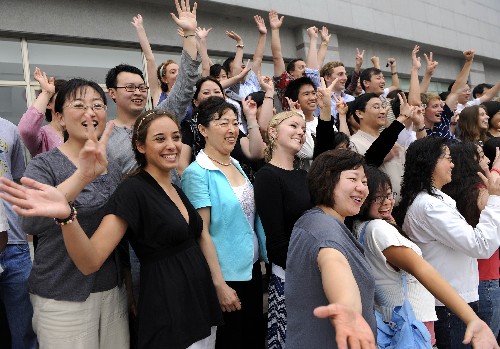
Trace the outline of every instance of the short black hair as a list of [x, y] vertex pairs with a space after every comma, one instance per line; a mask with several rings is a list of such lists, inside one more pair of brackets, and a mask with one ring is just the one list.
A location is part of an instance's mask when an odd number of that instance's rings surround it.
[[75, 78], [68, 81], [62, 85], [58, 93], [55, 101], [54, 110], [56, 112], [62, 113], [64, 104], [69, 100], [75, 98], [77, 93], [82, 91], [88, 87], [92, 88], [97, 91], [106, 106], [107, 103], [106, 95], [102, 88], [96, 82], [80, 78]]
[[233, 111], [237, 116], [238, 114], [236, 107], [232, 104], [227, 102], [224, 98], [217, 96], [211, 96], [200, 104], [198, 107], [198, 112], [196, 121], [198, 125], [209, 126], [210, 121], [220, 119], [221, 117], [228, 109]]
[[324, 205], [328, 207], [334, 208], [334, 190], [340, 179], [341, 172], [356, 169], [363, 167], [366, 171], [366, 165], [364, 157], [357, 153], [347, 149], [333, 149], [325, 152], [319, 155], [313, 162], [307, 176], [308, 187], [312, 201], [314, 205]]
[[364, 83], [364, 81], [370, 81], [372, 76], [382, 74], [382, 72], [380, 69], [372, 67], [371, 67], [363, 70], [360, 75], [360, 83], [364, 91], [365, 90], [366, 90]]
[[105, 82], [108, 89], [117, 87], [117, 76], [122, 72], [127, 72], [139, 75], [142, 79], [144, 82], [144, 77], [143, 73], [139, 68], [126, 64], [121, 64], [114, 67], [109, 70], [106, 76]]
[[313, 86], [313, 87], [316, 92], [316, 87], [313, 81], [308, 77], [305, 76], [294, 80], [289, 83], [285, 91], [285, 96], [289, 98], [293, 101], [297, 101], [300, 88], [305, 85], [309, 85]]
[[474, 99], [477, 98], [477, 94], [483, 94], [485, 89], [490, 89], [494, 86], [493, 85], [485, 83], [481, 83], [474, 87], [473, 92], [472, 90], [472, 95]]
[[222, 66], [228, 75], [230, 74], [231, 70], [231, 64], [234, 60], [234, 57], [229, 57], [223, 62]]
[[[54, 96], [57, 94], [60, 89], [67, 81], [68, 80], [62, 79], [57, 79], [54, 81], [55, 91], [55, 95], [50, 98], [49, 102], [51, 102], [54, 100]], [[48, 109], [46, 109], [45, 114], [45, 118], [47, 122], [51, 122], [52, 120], [52, 110]]]
[[358, 124], [360, 123], [360, 118], [356, 115], [356, 111], [359, 110], [364, 112], [366, 108], [368, 101], [374, 98], [380, 99], [378, 95], [374, 93], [365, 93], [355, 98], [355, 99], [352, 103], [349, 109], [352, 114], [352, 115]]
[[210, 67], [210, 71], [209, 75], [217, 79], [219, 78], [222, 71], [224, 70], [226, 73], [227, 76], [228, 72], [221, 64], [214, 64]]
[[286, 69], [287, 72], [290, 73], [295, 70], [295, 63], [299, 61], [304, 61], [304, 60], [300, 58], [297, 58], [292, 60], [287, 64]]

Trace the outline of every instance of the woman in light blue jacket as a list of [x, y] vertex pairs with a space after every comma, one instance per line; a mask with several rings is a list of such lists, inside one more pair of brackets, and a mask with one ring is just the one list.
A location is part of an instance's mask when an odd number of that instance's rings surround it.
[[[224, 312], [224, 326], [218, 328], [216, 344], [216, 348], [229, 348], [240, 347], [263, 348], [265, 335], [262, 320], [262, 275], [260, 269], [259, 256], [266, 261], [265, 236], [259, 217], [256, 212], [253, 188], [237, 161], [230, 157], [238, 137], [238, 122], [236, 108], [220, 97], [211, 97], [199, 105], [197, 122], [200, 133], [205, 138], [205, 147], [197, 156], [195, 161], [182, 174], [182, 188], [193, 205], [197, 209], [203, 220], [203, 228], [200, 245], [208, 262], [221, 307]], [[256, 104], [250, 100], [243, 102], [248, 110], [256, 113]]]

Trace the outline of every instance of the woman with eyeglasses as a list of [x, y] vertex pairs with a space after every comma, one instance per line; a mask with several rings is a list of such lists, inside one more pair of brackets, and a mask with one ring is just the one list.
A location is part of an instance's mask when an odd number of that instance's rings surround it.
[[423, 322], [432, 336], [428, 346], [435, 345], [434, 322], [437, 318], [434, 306], [434, 296], [445, 304], [466, 324], [468, 329], [477, 337], [489, 335], [488, 328], [442, 276], [437, 272], [435, 268], [422, 258], [422, 253], [419, 247], [409, 239], [393, 219], [392, 212], [395, 202], [390, 179], [386, 174], [374, 167], [368, 167], [366, 173], [368, 180], [369, 195], [363, 205], [354, 225], [354, 232], [364, 247], [365, 255], [370, 266], [375, 280], [375, 309], [380, 312], [385, 322], [391, 321], [392, 313], [395, 306], [402, 306], [404, 297], [401, 275], [406, 272], [407, 276], [408, 298], [417, 319]]
[[[20, 192], [31, 199], [22, 202], [10, 197], [2, 196], [18, 205], [18, 212], [28, 216], [39, 215], [53, 217], [62, 225], [55, 233], [60, 241], [58, 247], [76, 276], [65, 275], [64, 288], [72, 288], [74, 293], [84, 293], [85, 279], [94, 281], [93, 285], [117, 281], [117, 276], [101, 274], [108, 269], [107, 262], [113, 259], [113, 252], [124, 236], [129, 239], [141, 262], [141, 290], [138, 314], [138, 348], [214, 348], [216, 327], [222, 324], [222, 315], [208, 265], [198, 242], [203, 226], [201, 218], [180, 189], [171, 183], [170, 173], [177, 165], [181, 148], [181, 138], [176, 118], [169, 113], [153, 110], [140, 115], [134, 125], [133, 148], [139, 169], [119, 185], [108, 201], [112, 188], [106, 187], [113, 183], [106, 179], [114, 165], [107, 162], [105, 153], [106, 133], [99, 142], [96, 137], [103, 128], [104, 121], [97, 122], [96, 129], [89, 127], [87, 132], [79, 132], [84, 145], [76, 155], [75, 175], [71, 177], [71, 191], [66, 191], [60, 186], [56, 189], [27, 178], [22, 183], [34, 189], [27, 189], [10, 182], [0, 187], [13, 196]], [[51, 339], [42, 336], [42, 348], [128, 348], [128, 333], [124, 342], [116, 330], [110, 334], [99, 328], [101, 323], [110, 321], [110, 315], [97, 317], [85, 314], [108, 310], [114, 314], [120, 315], [126, 326], [126, 301], [119, 307], [115, 304], [108, 305], [106, 291], [95, 294], [92, 293], [84, 303], [92, 301], [92, 309], [82, 309], [73, 316], [88, 321], [85, 329], [74, 329], [74, 338], [63, 338], [56, 332]], [[93, 121], [88, 114], [91, 106], [75, 104], [86, 109], [77, 109], [87, 125]], [[92, 198], [85, 198], [96, 182], [101, 183], [101, 193]], [[81, 206], [84, 197], [86, 206], [99, 205], [99, 210], [87, 219], [88, 208]], [[55, 307], [50, 303], [43, 303], [49, 312]], [[34, 175], [37, 180], [53, 185], [57, 183], [44, 181]], [[59, 331], [70, 326], [60, 323]], [[79, 285], [69, 282], [78, 277]], [[47, 221], [46, 225], [55, 226], [53, 222]], [[69, 301], [62, 304], [70, 309]], [[72, 131], [68, 143], [73, 142]], [[100, 201], [108, 202], [103, 208]], [[89, 232], [89, 219], [93, 224]], [[75, 197], [74, 203], [67, 204]], [[36, 297], [34, 305], [39, 305]], [[59, 312], [52, 316], [61, 316]], [[37, 330], [41, 326], [36, 322]]]
[[[426, 137], [412, 143], [408, 149], [401, 193], [402, 197], [398, 209], [398, 222], [403, 222], [402, 229], [414, 243], [421, 249], [423, 258], [433, 266], [451, 285], [464, 300], [476, 311], [478, 306], [478, 286], [479, 280], [477, 258], [488, 258], [497, 250], [500, 243], [500, 175], [495, 172], [481, 177], [490, 196], [476, 226], [470, 225], [457, 209], [456, 201], [442, 191], [445, 185], [451, 182], [454, 165], [446, 138]], [[435, 323], [436, 344], [438, 348], [471, 348], [470, 344], [463, 344], [464, 337], [470, 339], [471, 332], [467, 331], [463, 322], [450, 308], [437, 299], [434, 305], [438, 319]], [[488, 347], [498, 348], [495, 341]]]
[[224, 325], [217, 330], [216, 348], [263, 348], [265, 335], [262, 320], [263, 299], [262, 276], [259, 258], [267, 260], [266, 253], [265, 235], [255, 207], [254, 189], [238, 162], [231, 157], [239, 134], [239, 126], [235, 108], [221, 97], [210, 97], [199, 105], [197, 120], [199, 131], [204, 139], [204, 147], [198, 154], [195, 161], [187, 167], [182, 176], [182, 188], [193, 205], [198, 211], [203, 220], [203, 229], [200, 241], [200, 245], [208, 262], [224, 318]]
[[489, 126], [488, 120], [489, 118], [486, 108], [482, 105], [465, 107], [461, 112], [458, 121], [458, 128], [459, 132], [458, 137], [461, 141], [468, 142], [473, 142], [479, 145], [483, 146], [484, 143], [488, 138], [487, 134]]
[[[65, 247], [61, 226], [75, 218], [73, 213], [68, 220], [49, 219], [41, 216], [54, 207], [46, 202], [41, 213], [22, 219], [23, 230], [39, 237], [29, 282], [29, 286], [34, 313], [33, 318], [33, 328], [37, 335], [40, 348], [98, 348], [127, 347], [129, 343], [127, 316], [127, 298], [121, 279], [119, 257], [112, 253], [103, 260], [101, 267], [96, 269], [94, 273], [82, 274], [72, 260]], [[96, 157], [88, 152], [88, 138], [102, 136], [101, 141], [96, 142], [99, 148], [104, 147], [109, 135], [110, 128], [103, 134], [106, 124], [106, 97], [101, 87], [94, 82], [73, 78], [61, 87], [55, 101], [54, 109], [56, 118], [65, 130], [67, 141], [58, 147], [34, 157], [28, 164], [24, 176], [45, 184], [56, 187], [64, 195], [62, 199], [66, 204], [64, 214], [49, 216], [61, 218], [69, 217], [69, 201], [78, 215], [83, 235], [92, 237], [103, 215], [103, 207], [120, 181], [121, 175], [119, 165], [112, 163], [105, 167], [105, 158]], [[82, 171], [82, 165], [89, 163], [95, 165]], [[41, 204], [39, 200], [30, 198], [31, 204]], [[21, 216], [26, 210], [16, 210]]]

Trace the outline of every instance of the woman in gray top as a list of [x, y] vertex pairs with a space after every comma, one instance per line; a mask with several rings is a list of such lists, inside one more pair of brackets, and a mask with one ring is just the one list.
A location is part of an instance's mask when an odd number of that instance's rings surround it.
[[[33, 325], [41, 348], [124, 348], [129, 346], [127, 315], [127, 300], [119, 272], [120, 268], [116, 254], [111, 254], [97, 272], [86, 276], [79, 271], [68, 254], [64, 244], [61, 228], [57, 220], [42, 217], [22, 218], [24, 230], [39, 237], [39, 241], [29, 281], [29, 285], [34, 312]], [[109, 164], [105, 172], [86, 185], [81, 194], [76, 184], [80, 178], [90, 178], [92, 173], [83, 173], [78, 168], [84, 159], [78, 157], [79, 152], [87, 146], [87, 139], [91, 133], [95, 138], [103, 134], [100, 143], [103, 147], [110, 133], [103, 133], [106, 123], [106, 97], [101, 87], [93, 82], [81, 79], [72, 79], [62, 86], [55, 101], [56, 116], [67, 133], [67, 141], [57, 148], [37, 156], [30, 161], [24, 175], [39, 182], [55, 186], [64, 193], [68, 202], [72, 202], [77, 211], [80, 224], [87, 235], [92, 236], [102, 218], [104, 206], [120, 181], [121, 173], [120, 168], [113, 163]], [[96, 167], [94, 173], [101, 173]]]

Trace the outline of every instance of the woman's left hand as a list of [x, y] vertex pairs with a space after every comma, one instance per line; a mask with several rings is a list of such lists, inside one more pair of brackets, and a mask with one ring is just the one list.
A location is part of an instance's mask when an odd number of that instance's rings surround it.
[[473, 349], [496, 349], [500, 348], [498, 344], [494, 335], [491, 330], [485, 322], [478, 318], [468, 322], [463, 342], [464, 344], [468, 344], [472, 342]]
[[107, 170], [108, 162], [106, 155], [106, 146], [113, 128], [114, 124], [111, 120], [108, 124], [99, 141], [91, 118], [87, 116], [87, 126], [88, 138], [79, 154], [79, 165], [77, 170], [80, 176], [86, 181], [90, 182], [98, 176], [102, 174]]
[[175, 0], [176, 10], [177, 8], [178, 17], [174, 13], [170, 13], [170, 14], [175, 23], [181, 28], [182, 28], [185, 34], [193, 33], [194, 34], [197, 27], [196, 11], [197, 7], [196, 1], [193, 5], [192, 12], [190, 7], [189, 0], [179, 0]]
[[44, 217], [64, 219], [70, 215], [71, 210], [65, 197], [57, 188], [36, 181], [26, 177], [21, 178], [22, 186], [4, 177], [0, 177], [0, 191], [0, 198], [1, 198], [13, 204], [13, 208], [16, 213], [23, 216], [30, 217], [39, 216]]

